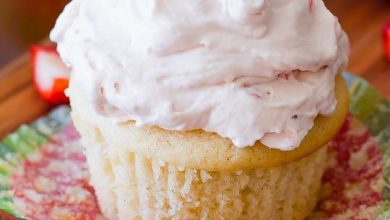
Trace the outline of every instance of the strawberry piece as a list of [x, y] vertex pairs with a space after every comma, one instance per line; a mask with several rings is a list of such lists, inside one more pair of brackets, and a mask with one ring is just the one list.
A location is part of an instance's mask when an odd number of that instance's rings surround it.
[[313, 0], [308, 0], [308, 8], [310, 12], [312, 12], [313, 6], [314, 2], [313, 4]]
[[65, 94], [65, 90], [67, 89], [69, 82], [70, 69], [65, 66], [56, 50], [55, 46], [44, 46], [36, 45], [32, 46], [30, 51], [32, 60], [33, 79], [34, 85], [36, 89], [42, 98], [51, 104], [56, 105], [69, 103], [69, 99]]
[[383, 33], [384, 46], [385, 54], [387, 58], [387, 59], [390, 63], [390, 22], [388, 23], [384, 26]]

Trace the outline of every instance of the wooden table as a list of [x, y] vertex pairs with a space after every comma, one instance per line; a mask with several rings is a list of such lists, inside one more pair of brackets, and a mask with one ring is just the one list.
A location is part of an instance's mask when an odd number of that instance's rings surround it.
[[56, 19], [68, 0], [0, 0], [0, 67], [16, 58], [26, 50], [32, 42], [38, 42], [47, 35], [49, 31], [53, 26]]
[[366, 79], [383, 94], [386, 98], [390, 100], [390, 62], [386, 61], [384, 54], [382, 42], [382, 29], [385, 24], [390, 21], [390, 0], [371, 0], [367, 1], [351, 0], [325, 0], [327, 6], [339, 19], [342, 26], [349, 36], [351, 44], [351, 53], [349, 66], [348, 70], [353, 73], [361, 76]]
[[[390, 99], [390, 64], [385, 61], [382, 48], [381, 29], [386, 22], [390, 20], [390, 0], [370, 0], [366, 1], [348, 0], [325, 0], [326, 4], [339, 18], [344, 28], [350, 36], [352, 48], [351, 49], [351, 59], [349, 71], [362, 76], [367, 79], [387, 97]], [[34, 89], [31, 82], [31, 73], [28, 55], [24, 55], [1, 71], [0, 72], [0, 138], [22, 124], [31, 121], [48, 111], [51, 107], [40, 99]]]

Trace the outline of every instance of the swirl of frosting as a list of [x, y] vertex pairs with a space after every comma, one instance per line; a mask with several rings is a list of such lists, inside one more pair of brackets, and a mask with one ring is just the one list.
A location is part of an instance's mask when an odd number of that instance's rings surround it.
[[58, 43], [58, 49], [63, 60], [73, 69], [72, 82], [83, 88], [88, 96], [87, 98], [98, 114], [112, 119], [114, 124], [134, 120], [138, 126], [155, 125], [168, 130], [182, 131], [196, 129], [201, 129], [231, 139], [236, 147], [252, 146], [257, 140], [269, 147], [287, 151], [297, 147], [313, 125], [314, 120], [318, 114], [329, 115], [335, 110], [336, 102], [334, 93], [335, 75], [346, 67], [348, 60], [348, 41], [337, 20], [326, 8], [322, 0], [130, 0], [73, 0], [65, 9], [51, 34], [51, 39]]

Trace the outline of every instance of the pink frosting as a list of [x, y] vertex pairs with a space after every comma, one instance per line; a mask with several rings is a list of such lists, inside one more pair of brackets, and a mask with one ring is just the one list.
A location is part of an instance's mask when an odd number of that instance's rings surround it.
[[180, 131], [200, 129], [231, 139], [236, 147], [252, 146], [257, 140], [269, 147], [284, 150], [291, 150], [297, 147], [313, 125], [314, 120], [318, 114], [331, 115], [337, 103], [334, 93], [335, 77], [337, 73], [344, 70], [348, 61], [348, 41], [337, 20], [326, 8], [322, 0], [136, 0], [72, 0], [59, 19], [50, 37], [58, 44], [59, 52], [66, 63], [73, 68], [72, 83], [83, 88], [92, 107], [99, 115], [112, 119], [114, 124], [134, 120], [138, 126], [155, 125], [168, 130]]

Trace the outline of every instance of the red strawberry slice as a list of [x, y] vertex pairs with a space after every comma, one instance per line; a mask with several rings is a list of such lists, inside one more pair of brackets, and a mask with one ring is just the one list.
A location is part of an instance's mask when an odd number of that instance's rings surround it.
[[308, 7], [310, 12], [312, 12], [313, 6], [314, 2], [313, 4], [313, 0], [308, 0]]
[[33, 80], [35, 87], [43, 99], [50, 103], [54, 105], [65, 104], [69, 103], [69, 99], [66, 96], [64, 91], [68, 87], [69, 81], [70, 69], [65, 66], [56, 50], [55, 46], [44, 46], [36, 45], [31, 48], [32, 67], [33, 73]]
[[390, 22], [388, 23], [384, 26], [383, 32], [384, 48], [386, 56], [389, 62], [390, 62]]

